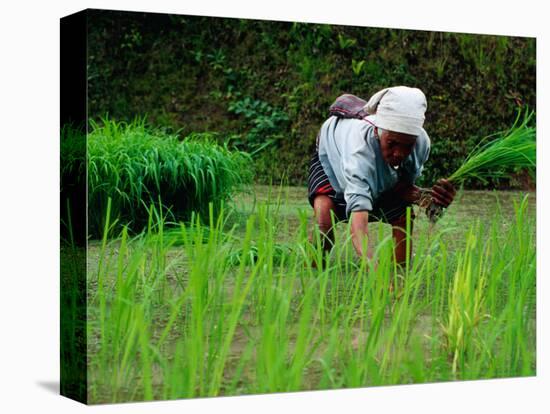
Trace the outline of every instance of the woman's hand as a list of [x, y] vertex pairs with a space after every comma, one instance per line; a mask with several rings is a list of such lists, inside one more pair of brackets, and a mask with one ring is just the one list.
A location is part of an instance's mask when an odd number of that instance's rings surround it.
[[434, 202], [446, 208], [452, 203], [456, 194], [456, 190], [452, 183], [446, 179], [439, 179], [433, 186], [431, 190], [431, 195]]
[[415, 185], [399, 181], [392, 191], [398, 196], [398, 197], [406, 202], [411, 204], [416, 203], [420, 200], [421, 196], [421, 189]]

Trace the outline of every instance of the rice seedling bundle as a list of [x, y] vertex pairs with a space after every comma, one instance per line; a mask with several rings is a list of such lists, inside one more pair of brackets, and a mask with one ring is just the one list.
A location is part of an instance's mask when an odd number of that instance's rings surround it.
[[201, 135], [193, 134], [180, 141], [177, 135], [172, 135], [147, 127], [144, 120], [137, 119], [130, 123], [117, 122], [105, 118], [101, 125], [91, 122], [92, 130], [88, 135], [87, 149], [89, 208], [89, 220], [90, 232], [97, 237], [103, 228], [107, 199], [112, 198], [112, 215], [135, 231], [143, 229], [147, 222], [149, 205], [161, 205], [169, 209], [172, 220], [188, 219], [192, 211], [205, 215], [209, 203], [213, 203], [215, 207], [251, 181], [252, 175], [248, 154], [240, 152], [233, 152]]
[[448, 179], [455, 184], [459, 185], [469, 178], [474, 178], [486, 184], [488, 178], [501, 178], [518, 169], [525, 169], [533, 173], [536, 166], [536, 128], [529, 125], [530, 121], [535, 113], [526, 111], [521, 122], [521, 112], [512, 126], [509, 130], [492, 140], [488, 137], [482, 140], [478, 146], [473, 149], [464, 162]]
[[[536, 127], [529, 125], [535, 113], [527, 111], [522, 115], [520, 111], [512, 127], [503, 133], [486, 137], [473, 149], [459, 168], [447, 178], [456, 186], [460, 186], [468, 179], [478, 180], [487, 185], [489, 179], [500, 179], [520, 170], [526, 170], [533, 176], [536, 166]], [[421, 201], [420, 205], [426, 207], [426, 213], [431, 220], [435, 222], [442, 213], [442, 207], [434, 203], [429, 198]]]

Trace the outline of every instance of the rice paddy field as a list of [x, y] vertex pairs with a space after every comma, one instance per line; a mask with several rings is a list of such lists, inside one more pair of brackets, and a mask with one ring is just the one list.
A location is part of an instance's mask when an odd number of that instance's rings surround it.
[[369, 224], [369, 243], [375, 254], [372, 261], [356, 259], [346, 223], [338, 223], [335, 246], [322, 266], [312, 266], [323, 261], [319, 234], [311, 233], [313, 218], [304, 187], [255, 186], [249, 191], [235, 194], [229, 204], [178, 224], [169, 223], [162, 211], [152, 209], [146, 228], [137, 234], [115, 224], [107, 212], [102, 238], [88, 242], [86, 292], [87, 296], [88, 402], [95, 403], [233, 395], [525, 376], [536, 375], [536, 296], [535, 193], [460, 191], [451, 207], [435, 225], [417, 209], [413, 232], [408, 224], [410, 253], [406, 268], [394, 266], [390, 226], [375, 223]]

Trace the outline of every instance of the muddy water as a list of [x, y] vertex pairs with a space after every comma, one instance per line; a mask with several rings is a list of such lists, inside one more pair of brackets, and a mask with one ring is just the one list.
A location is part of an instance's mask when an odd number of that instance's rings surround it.
[[[513, 201], [520, 201], [525, 194], [528, 194], [530, 207], [534, 209], [536, 202], [536, 192], [500, 191], [473, 191], [463, 190], [458, 192], [454, 202], [447, 211], [447, 215], [451, 215], [459, 217], [470, 216], [476, 216], [487, 217], [492, 215], [496, 211], [499, 202], [503, 212], [513, 214]], [[295, 214], [296, 210], [301, 209], [312, 210], [307, 200], [307, 187], [282, 187], [281, 191], [276, 188], [270, 191], [268, 186], [259, 185], [254, 187], [254, 194], [243, 194], [235, 199], [235, 203], [241, 211], [246, 212], [251, 211], [254, 204], [267, 203], [273, 206], [277, 206], [279, 194], [281, 204], [280, 213], [290, 215]]]

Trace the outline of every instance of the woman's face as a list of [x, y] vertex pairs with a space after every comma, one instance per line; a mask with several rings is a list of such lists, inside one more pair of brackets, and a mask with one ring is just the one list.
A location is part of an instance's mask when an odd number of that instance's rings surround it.
[[382, 129], [376, 127], [376, 132], [379, 138], [383, 158], [386, 163], [393, 167], [399, 166], [413, 150], [416, 143], [416, 136]]

